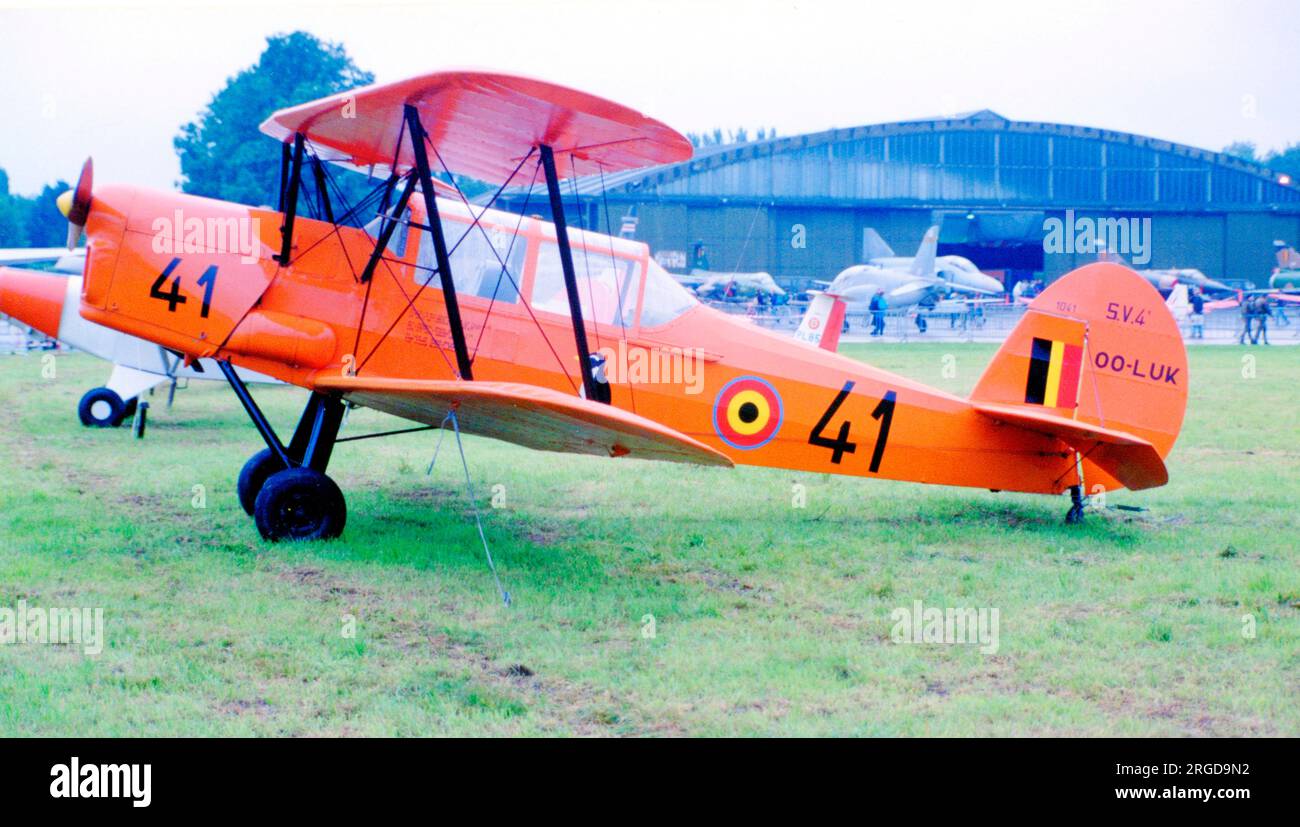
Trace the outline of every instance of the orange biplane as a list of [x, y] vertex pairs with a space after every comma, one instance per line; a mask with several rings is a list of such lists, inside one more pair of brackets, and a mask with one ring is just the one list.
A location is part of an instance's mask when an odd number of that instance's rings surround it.
[[[368, 88], [275, 112], [261, 129], [282, 143], [281, 205], [276, 211], [118, 185], [92, 190], [90, 162], [63, 205], [73, 237], [83, 229], [90, 239], [80, 313], [95, 322], [157, 343], [187, 359], [215, 358], [267, 446], [244, 465], [239, 496], [265, 539], [332, 537], [343, 531], [344, 495], [325, 473], [347, 401], [435, 428], [449, 426], [539, 449], [729, 466], [735, 463], [1042, 494], [1072, 493], [1071, 522], [1081, 517], [1084, 489], [1148, 488], [1168, 481], [1164, 461], [1179, 433], [1188, 391], [1187, 359], [1177, 325], [1154, 288], [1120, 264], [1092, 264], [1063, 277], [1035, 299], [968, 398], [959, 397], [705, 308], [658, 266], [643, 244], [567, 226], [576, 204], [566, 201], [562, 180], [690, 158], [690, 143], [665, 125], [613, 102], [548, 83], [503, 74], [446, 72]], [[312, 392], [288, 444], [269, 425], [232, 365], [275, 376]], [[214, 227], [239, 221], [257, 228], [252, 256], [212, 243], [179, 251], [158, 243], [159, 223], [176, 217]], [[468, 175], [500, 187], [548, 201], [552, 222], [473, 205], [434, 175]], [[368, 197], [348, 206], [331, 182], [330, 163], [369, 171], [379, 183]]]

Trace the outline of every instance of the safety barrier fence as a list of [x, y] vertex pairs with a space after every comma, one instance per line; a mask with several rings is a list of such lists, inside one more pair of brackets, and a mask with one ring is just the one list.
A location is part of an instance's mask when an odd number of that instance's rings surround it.
[[[939, 306], [934, 309], [912, 307], [887, 310], [884, 314], [884, 330], [880, 337], [893, 341], [1002, 341], [1020, 320], [1027, 307], [1023, 304], [985, 303], [966, 307]], [[807, 302], [793, 302], [776, 306], [757, 306], [734, 302], [709, 302], [710, 306], [732, 315], [744, 316], [754, 323], [777, 331], [794, 332], [807, 309]], [[1209, 343], [1229, 343], [1241, 340], [1244, 327], [1244, 317], [1239, 309], [1225, 309], [1205, 313], [1201, 336], [1194, 336], [1190, 319], [1179, 323], [1185, 339], [1191, 344], [1199, 339]], [[1300, 306], [1273, 305], [1265, 329], [1269, 343], [1300, 343]], [[851, 309], [846, 315], [845, 335], [854, 340], [870, 336], [873, 326], [872, 313], [863, 309]], [[1252, 325], [1256, 340], [1262, 343], [1263, 339], [1256, 322]], [[1244, 343], [1251, 342], [1248, 334]], [[918, 316], [924, 321], [918, 325]]]

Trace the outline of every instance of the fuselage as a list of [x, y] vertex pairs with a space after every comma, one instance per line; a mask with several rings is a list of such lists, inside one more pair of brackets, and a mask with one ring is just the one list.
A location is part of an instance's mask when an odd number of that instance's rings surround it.
[[864, 311], [877, 291], [883, 291], [888, 303], [888, 309], [894, 310], [909, 307], [929, 298], [937, 299], [948, 293], [948, 285], [938, 278], [919, 276], [902, 269], [894, 269], [868, 264], [849, 267], [839, 273], [831, 283], [826, 292], [839, 297], [845, 301], [853, 312]]
[[[935, 276], [956, 288], [959, 292], [993, 296], [1001, 295], [1005, 292], [1003, 284], [996, 279], [981, 272], [975, 264], [965, 257], [953, 255], [935, 257]], [[887, 269], [906, 271], [913, 266], [916, 257], [901, 257], [896, 256], [869, 259], [868, 264]]]
[[[604, 355], [614, 405], [672, 427], [725, 453], [737, 463], [812, 471], [1044, 493], [1063, 491], [1073, 461], [1051, 437], [997, 423], [975, 411], [967, 400], [767, 330], [701, 305], [654, 262], [644, 244], [594, 233], [570, 230], [589, 346]], [[282, 266], [274, 257], [280, 246], [281, 213], [188, 196], [123, 187], [97, 189], [87, 228], [90, 250], [80, 312], [87, 318], [195, 357], [215, 357], [310, 389], [325, 374], [418, 379], [454, 379], [456, 372], [446, 308], [426, 233], [402, 226], [369, 283], [358, 279], [375, 244], [369, 232], [298, 217], [290, 265]], [[490, 209], [475, 227], [464, 205], [439, 199], [475, 379], [528, 383], [576, 395], [582, 386], [553, 224]], [[423, 207], [413, 200], [408, 219], [416, 225], [426, 222]]]

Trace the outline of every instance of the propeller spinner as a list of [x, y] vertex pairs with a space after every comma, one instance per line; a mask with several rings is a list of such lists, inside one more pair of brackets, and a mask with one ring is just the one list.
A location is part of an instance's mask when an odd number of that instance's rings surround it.
[[87, 158], [83, 165], [75, 188], [61, 194], [56, 201], [59, 210], [68, 219], [69, 225], [67, 244], [69, 250], [74, 249], [84, 230], [91, 204], [93, 183], [93, 158]]

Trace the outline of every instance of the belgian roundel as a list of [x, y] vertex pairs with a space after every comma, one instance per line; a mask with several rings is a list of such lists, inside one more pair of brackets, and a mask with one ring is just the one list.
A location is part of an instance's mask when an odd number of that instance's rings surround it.
[[781, 426], [783, 417], [782, 401], [775, 388], [768, 381], [752, 376], [744, 376], [734, 379], [722, 388], [715, 401], [713, 412], [714, 429], [726, 444], [736, 449], [747, 450], [759, 448], [774, 438]]

